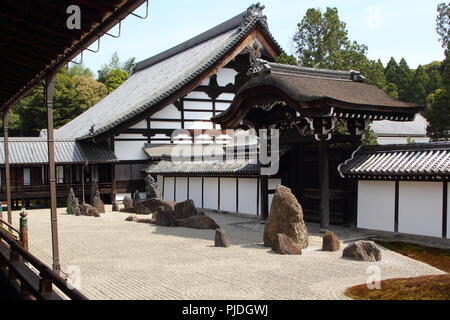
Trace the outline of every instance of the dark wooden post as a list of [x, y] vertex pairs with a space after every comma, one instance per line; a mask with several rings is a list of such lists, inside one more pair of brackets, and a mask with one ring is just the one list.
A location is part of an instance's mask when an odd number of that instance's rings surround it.
[[111, 197], [111, 201], [112, 203], [116, 202], [116, 185], [115, 168], [115, 164], [111, 164]]
[[23, 248], [28, 251], [29, 248], [28, 243], [28, 228], [27, 213], [24, 209], [20, 214], [20, 240]]
[[56, 180], [56, 171], [54, 151], [54, 141], [53, 118], [53, 102], [55, 87], [55, 75], [53, 74], [46, 77], [45, 90], [45, 98], [47, 110], [47, 126], [48, 124], [47, 132], [48, 154], [48, 163], [50, 190], [51, 223], [52, 240], [53, 268], [56, 272], [60, 272], [59, 251], [58, 237], [57, 214]]
[[320, 227], [321, 231], [326, 231], [329, 227], [329, 204], [330, 200], [329, 193], [329, 161], [327, 136], [321, 134], [319, 144], [319, 168], [320, 190]]
[[261, 179], [261, 220], [266, 221], [268, 217], [269, 213], [268, 202], [268, 176], [262, 174]]
[[3, 115], [4, 142], [4, 146], [5, 168], [5, 183], [6, 191], [7, 213], [7, 220], [9, 224], [12, 224], [11, 202], [11, 181], [10, 170], [9, 147], [8, 133], [9, 119], [9, 113], [5, 108]]

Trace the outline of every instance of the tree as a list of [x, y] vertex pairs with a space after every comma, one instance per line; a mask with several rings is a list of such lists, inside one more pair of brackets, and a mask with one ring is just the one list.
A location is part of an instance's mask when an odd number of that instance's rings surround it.
[[413, 74], [406, 61], [403, 57], [399, 63], [397, 84], [398, 90], [399, 98], [404, 101], [408, 101], [408, 90], [412, 81]]
[[429, 81], [426, 87], [427, 96], [430, 94], [434, 92], [439, 88], [441, 88], [442, 82], [442, 78], [440, 72], [437, 70], [433, 70], [429, 76]]
[[363, 67], [360, 71], [366, 78], [366, 83], [377, 86], [379, 88], [383, 90], [385, 90], [387, 85], [386, 81], [386, 77], [384, 71], [384, 67], [381, 61], [379, 59], [378, 61], [370, 60]]
[[282, 53], [276, 58], [275, 62], [284, 64], [293, 65], [298, 65], [298, 62], [295, 56], [286, 54], [287, 53]]
[[438, 5], [437, 10], [438, 14], [436, 20], [436, 31], [438, 34], [440, 38], [438, 39], [441, 41], [443, 49], [447, 49], [449, 47], [450, 35], [450, 2], [448, 3], [442, 3]]
[[112, 56], [108, 64], [104, 64], [98, 72], [98, 76], [97, 81], [103, 83], [107, 88], [109, 93], [111, 92], [121, 85], [128, 77], [130, 72], [131, 72], [135, 62], [135, 58], [130, 58], [122, 64], [118, 55], [116, 51]]
[[386, 88], [386, 94], [387, 94], [392, 97], [397, 99], [399, 98], [397, 85], [394, 83], [389, 83]]
[[397, 87], [398, 79], [398, 71], [399, 67], [397, 62], [396, 62], [395, 58], [391, 57], [390, 61], [387, 64], [385, 70], [385, 74], [387, 83], [391, 83], [396, 85]]
[[[54, 124], [56, 128], [60, 127], [74, 118], [102, 99], [108, 92], [105, 85], [93, 79], [92, 72], [88, 69], [81, 66], [74, 66], [70, 68], [64, 67], [56, 75], [54, 106]], [[28, 136], [37, 136], [40, 130], [47, 127], [46, 118], [46, 108], [44, 100], [44, 83], [39, 85], [13, 106], [13, 114], [17, 115], [19, 120], [14, 125], [21, 131], [21, 135]]]
[[425, 105], [426, 100], [427, 96], [427, 87], [430, 81], [430, 79], [428, 75], [423, 67], [419, 65], [414, 74], [413, 78], [409, 87], [407, 91], [407, 101], [416, 103], [418, 104]]
[[359, 69], [363, 63], [367, 63], [366, 53], [367, 47], [356, 42], [351, 42], [348, 38], [348, 34], [345, 23], [341, 21], [336, 8], [327, 8], [324, 13], [319, 9], [312, 8], [307, 10], [306, 14], [300, 23], [297, 25], [298, 29], [294, 37], [294, 41], [296, 48], [299, 64], [306, 67], [314, 67], [340, 70]]

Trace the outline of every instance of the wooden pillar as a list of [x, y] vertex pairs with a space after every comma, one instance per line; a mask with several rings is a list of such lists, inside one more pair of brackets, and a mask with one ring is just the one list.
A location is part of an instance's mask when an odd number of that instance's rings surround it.
[[11, 197], [11, 177], [10, 170], [9, 147], [8, 132], [9, 118], [9, 114], [6, 108], [3, 113], [4, 145], [5, 170], [5, 185], [6, 191], [7, 213], [7, 220], [9, 224], [12, 224], [12, 220], [11, 205], [12, 202]]
[[46, 77], [45, 88], [45, 98], [47, 110], [47, 126], [48, 124], [47, 133], [48, 155], [49, 182], [50, 184], [50, 198], [51, 220], [52, 247], [53, 261], [53, 270], [59, 273], [60, 269], [58, 236], [57, 215], [56, 179], [56, 171], [54, 149], [53, 111], [53, 103], [55, 88], [55, 75], [53, 74]]
[[261, 220], [266, 221], [268, 217], [269, 213], [268, 200], [268, 176], [262, 174], [261, 179]]
[[28, 228], [27, 213], [24, 209], [20, 214], [20, 240], [23, 248], [28, 251], [29, 247], [28, 242]]
[[82, 189], [81, 194], [82, 192], [82, 204], [85, 204], [85, 180], [84, 175], [85, 165], [81, 165], [81, 185]]
[[112, 187], [111, 194], [111, 201], [113, 204], [116, 200], [116, 189], [117, 189], [116, 185], [115, 168], [115, 164], [111, 164], [111, 180], [112, 184], [111, 189]]
[[329, 206], [330, 201], [329, 192], [329, 164], [328, 143], [326, 139], [326, 135], [321, 135], [319, 143], [319, 169], [320, 191], [320, 227], [321, 231], [326, 231], [329, 227], [329, 217], [330, 213]]

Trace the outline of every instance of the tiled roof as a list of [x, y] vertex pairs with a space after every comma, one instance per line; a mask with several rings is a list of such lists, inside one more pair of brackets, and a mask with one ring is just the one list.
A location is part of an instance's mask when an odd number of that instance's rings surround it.
[[[114, 153], [104, 144], [96, 144], [76, 141], [74, 140], [57, 140], [55, 143], [55, 162], [60, 164], [65, 163], [85, 163], [86, 161], [90, 163], [108, 163], [118, 161]], [[22, 138], [9, 138], [9, 142], [10, 164], [43, 164], [48, 162], [48, 152], [47, 141], [43, 138], [24, 137]], [[5, 164], [4, 149], [4, 142], [1, 138], [0, 145], [0, 164]]]
[[98, 103], [59, 129], [54, 132], [56, 136], [62, 138], [68, 138], [89, 139], [109, 131], [122, 123], [143, 113], [180, 90], [215, 64], [243, 40], [256, 25], [260, 26], [275, 46], [282, 51], [266, 27], [265, 18], [261, 13], [254, 15], [248, 15], [253, 12], [250, 7], [249, 10], [194, 38], [182, 44], [144, 61], [137, 63], [134, 73], [118, 88]]
[[342, 176], [363, 179], [410, 179], [414, 180], [419, 179], [448, 180], [450, 176], [450, 142], [443, 142], [439, 143], [417, 143], [401, 145], [363, 146], [356, 150], [351, 159], [340, 165], [338, 169]]
[[218, 160], [210, 159], [199, 161], [188, 159], [160, 160], [160, 161], [149, 164], [145, 171], [151, 174], [179, 175], [190, 176], [256, 176], [260, 174], [261, 164], [252, 157], [246, 159], [245, 157], [238, 157], [234, 159]]

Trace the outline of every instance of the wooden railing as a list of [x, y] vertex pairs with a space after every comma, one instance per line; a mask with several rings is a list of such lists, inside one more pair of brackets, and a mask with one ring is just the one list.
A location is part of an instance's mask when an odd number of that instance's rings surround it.
[[[3, 220], [0, 221], [0, 273], [8, 280], [11, 285], [20, 295], [23, 299], [30, 300], [61, 300], [65, 298], [54, 290], [54, 286], [64, 295], [69, 299], [76, 300], [88, 300], [88, 298], [75, 288], [71, 287], [61, 276], [50, 268], [27, 250], [28, 246], [26, 214], [21, 214], [20, 231], [13, 226]], [[19, 239], [12, 233], [15, 232], [19, 234]]]

